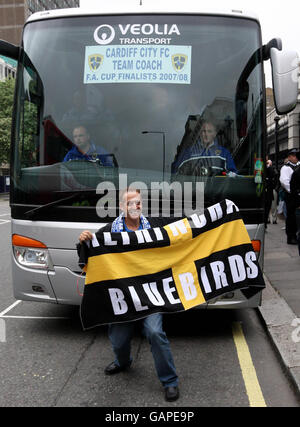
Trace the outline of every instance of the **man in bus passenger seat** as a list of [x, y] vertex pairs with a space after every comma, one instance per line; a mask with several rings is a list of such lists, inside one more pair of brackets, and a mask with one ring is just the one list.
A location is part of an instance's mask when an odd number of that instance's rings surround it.
[[94, 162], [98, 162], [104, 166], [114, 166], [113, 163], [112, 157], [104, 148], [97, 146], [91, 141], [90, 136], [86, 128], [81, 125], [77, 125], [73, 130], [73, 137], [74, 145], [71, 149], [66, 155], [63, 161], [66, 162], [72, 160], [85, 160]]
[[199, 175], [213, 175], [222, 173], [223, 171], [237, 173], [237, 170], [233, 158], [228, 150], [218, 144], [216, 127], [213, 122], [209, 120], [205, 120], [202, 124], [200, 131], [200, 138], [193, 145], [178, 153], [171, 167], [172, 173], [179, 173], [187, 175], [196, 175], [198, 170], [202, 171]]
[[[116, 374], [129, 368], [132, 362], [130, 351], [130, 344], [136, 324], [141, 323], [143, 327], [143, 331], [150, 344], [158, 377], [164, 387], [165, 393], [165, 399], [168, 401], [174, 401], [179, 398], [178, 379], [169, 342], [163, 328], [163, 316], [160, 312], [149, 316], [141, 320], [135, 321], [112, 324], [109, 325], [108, 334], [116, 357], [114, 361], [107, 366], [104, 371], [106, 375]], [[120, 207], [122, 211], [121, 215], [110, 225], [110, 223], [101, 230], [115, 232], [128, 232], [162, 226], [165, 225], [163, 221], [167, 222], [167, 218], [147, 218], [142, 215], [142, 201], [140, 191], [130, 189], [120, 193]], [[91, 240], [93, 236], [90, 231], [86, 230], [80, 234], [79, 239], [80, 243]]]

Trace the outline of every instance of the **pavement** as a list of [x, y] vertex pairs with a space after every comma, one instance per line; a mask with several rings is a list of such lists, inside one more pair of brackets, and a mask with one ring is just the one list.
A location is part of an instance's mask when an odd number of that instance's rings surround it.
[[[291, 381], [297, 394], [300, 399], [300, 259], [298, 245], [288, 245], [284, 228], [286, 222], [278, 217], [277, 224], [268, 224], [265, 237], [264, 275], [267, 288], [263, 291], [262, 304], [258, 309], [275, 349], [277, 350], [280, 361], [286, 374]], [[1, 193], [0, 196], [0, 201], [9, 201], [9, 195]]]
[[300, 259], [298, 245], [288, 245], [285, 232], [285, 223], [283, 219], [278, 219], [276, 224], [268, 224], [265, 239], [264, 273], [266, 285], [266, 289], [263, 292], [262, 304], [259, 310], [273, 344], [276, 349], [285, 372], [292, 382], [298, 396], [300, 397]]

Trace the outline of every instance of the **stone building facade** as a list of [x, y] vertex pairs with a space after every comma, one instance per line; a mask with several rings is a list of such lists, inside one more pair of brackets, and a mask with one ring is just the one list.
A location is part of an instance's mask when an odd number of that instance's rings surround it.
[[54, 9], [60, 8], [79, 7], [79, 0], [0, 0], [0, 39], [5, 40], [11, 43], [18, 45], [20, 44], [23, 25], [29, 15], [38, 11]]

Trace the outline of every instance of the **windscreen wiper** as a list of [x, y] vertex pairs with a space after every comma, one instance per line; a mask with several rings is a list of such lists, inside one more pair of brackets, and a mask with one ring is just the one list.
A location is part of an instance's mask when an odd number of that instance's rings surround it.
[[[40, 212], [46, 209], [47, 209], [58, 206], [59, 205], [65, 202], [70, 200], [75, 199], [80, 196], [82, 196], [83, 192], [76, 192], [69, 196], [61, 199], [56, 200], [52, 202], [48, 203], [44, 205], [39, 206], [26, 212], [25, 213], [25, 217], [28, 219], [33, 219], [37, 212]], [[86, 195], [86, 192], [83, 193]]]

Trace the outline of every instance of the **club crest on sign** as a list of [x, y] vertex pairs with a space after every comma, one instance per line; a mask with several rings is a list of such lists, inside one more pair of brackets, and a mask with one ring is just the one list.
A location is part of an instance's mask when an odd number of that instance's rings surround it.
[[102, 64], [104, 59], [103, 55], [97, 54], [93, 54], [88, 57], [88, 61], [90, 69], [95, 72], [96, 71], [99, 69]]
[[184, 54], [176, 54], [172, 55], [172, 63], [173, 67], [176, 71], [180, 71], [183, 70], [183, 69], [186, 64], [188, 60], [188, 56]]

